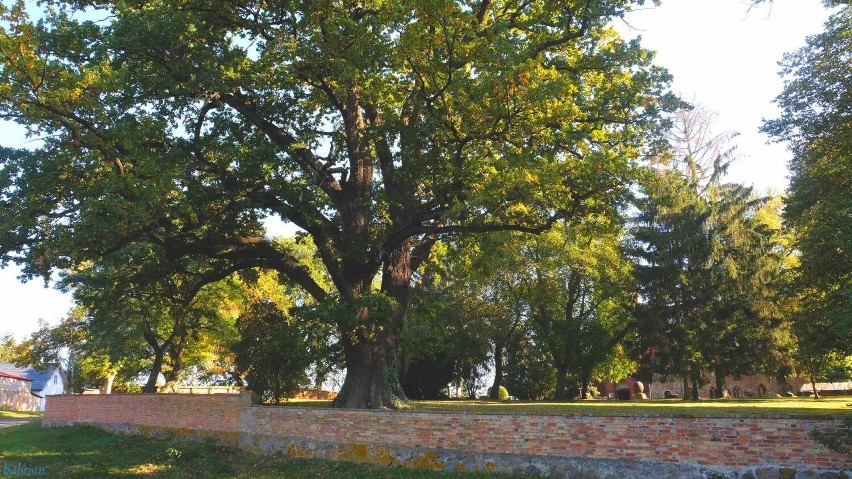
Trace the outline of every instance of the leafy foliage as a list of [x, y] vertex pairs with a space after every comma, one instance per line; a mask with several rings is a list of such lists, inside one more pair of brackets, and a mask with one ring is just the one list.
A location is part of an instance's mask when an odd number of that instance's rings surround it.
[[632, 328], [629, 311], [632, 293], [630, 289], [631, 265], [623, 255], [621, 249], [621, 229], [615, 220], [605, 217], [588, 217], [579, 225], [559, 225], [552, 230], [530, 241], [527, 252], [533, 259], [530, 263], [530, 291], [529, 306], [533, 324], [550, 353], [557, 372], [555, 398], [561, 400], [568, 399], [569, 381], [577, 384], [584, 398], [593, 380], [614, 378], [594, 377], [595, 370], [613, 357], [613, 352]]
[[518, 399], [535, 400], [543, 400], [553, 398], [555, 393], [556, 381], [556, 370], [553, 366], [553, 361], [542, 339], [536, 337], [535, 332], [531, 330], [531, 334], [521, 337], [508, 347], [505, 385]]
[[781, 117], [765, 123], [764, 130], [780, 141], [787, 141], [794, 155], [790, 164], [791, 178], [784, 218], [795, 231], [795, 247], [800, 255], [799, 276], [795, 286], [803, 303], [794, 323], [804, 352], [813, 358], [835, 352], [844, 355], [852, 354], [852, 234], [852, 122], [849, 113], [852, 109], [852, 89], [849, 81], [852, 62], [852, 7], [847, 5], [839, 9], [826, 23], [824, 33], [807, 38], [807, 45], [795, 52], [786, 55], [782, 63], [785, 88], [776, 100], [782, 111]]
[[681, 175], [672, 171], [661, 171], [646, 187], [646, 198], [641, 201], [640, 212], [632, 232], [638, 247], [631, 252], [637, 257], [636, 274], [641, 302], [636, 309], [637, 324], [644, 352], [651, 355], [650, 362], [654, 373], [663, 376], [682, 376], [691, 373], [690, 368], [698, 368], [702, 359], [699, 348], [697, 334], [701, 324], [702, 310], [707, 303], [707, 283], [710, 248], [704, 225], [709, 215], [708, 209]]
[[[780, 222], [780, 198], [755, 198], [750, 189], [735, 185], [726, 185], [719, 189], [718, 198], [712, 203], [711, 248], [712, 279], [715, 295], [701, 339], [709, 367], [721, 378], [727, 375], [740, 376], [759, 373], [781, 377], [785, 376], [785, 367], [789, 329], [789, 311], [785, 305], [784, 290], [792, 272], [789, 266], [789, 250], [784, 244]], [[717, 390], [723, 390], [723, 379], [718, 379]]]
[[14, 362], [18, 345], [16, 338], [11, 332], [0, 336], [0, 362]]
[[[503, 232], [484, 235], [437, 249], [421, 276], [424, 287], [416, 297], [426, 291], [433, 291], [431, 307], [440, 304], [432, 316], [422, 317], [418, 314], [431, 305], [415, 301], [413, 315], [435, 324], [440, 332], [451, 331], [441, 346], [457, 344], [465, 337], [473, 340], [461, 350], [475, 361], [481, 361], [490, 354], [493, 363], [494, 381], [489, 390], [491, 398], [496, 399], [505, 379], [521, 397], [541, 398], [551, 396], [554, 390], [564, 399], [569, 378], [588, 388], [592, 380], [603, 379], [596, 373], [603, 371], [611, 372], [634, 365], [622, 355], [616, 359], [613, 353], [629, 329], [627, 307], [630, 301], [629, 282], [630, 263], [620, 253], [620, 229], [601, 218], [585, 218], [582, 224], [574, 226], [560, 223], [548, 232], [537, 235]], [[410, 355], [417, 342], [405, 342]], [[417, 338], [427, 337], [419, 329]], [[457, 351], [452, 357], [464, 357]], [[455, 322], [458, 316], [462, 317], [462, 323]], [[439, 349], [446, 354], [450, 349]]]
[[[510, 344], [528, 331], [526, 312], [528, 308], [525, 295], [529, 259], [525, 257], [519, 238], [508, 232], [486, 234], [458, 242], [448, 249], [445, 270], [448, 288], [452, 288], [458, 304], [466, 304], [468, 316], [476, 318], [478, 333], [492, 350], [491, 358], [493, 362], [494, 380], [488, 391], [491, 399], [498, 399], [499, 389], [503, 382], [506, 351]], [[521, 235], [531, 239], [530, 235]]]
[[143, 390], [147, 392], [157, 392], [159, 376], [164, 375], [167, 388], [174, 387], [193, 366], [200, 366], [209, 359], [206, 352], [228, 344], [235, 333], [233, 322], [238, 313], [233, 302], [228, 300], [237, 290], [238, 284], [225, 282], [208, 285], [195, 294], [192, 300], [187, 302], [180, 291], [187, 281], [187, 276], [178, 274], [137, 282], [140, 276], [135, 276], [133, 263], [111, 264], [105, 262], [98, 266], [91, 264], [66, 277], [66, 283], [74, 285], [75, 300], [86, 309], [83, 319], [85, 335], [116, 364], [123, 363], [127, 368], [136, 367], [136, 373], [146, 372], [148, 378]]
[[787, 251], [780, 236], [777, 203], [753, 196], [750, 188], [722, 183], [723, 174], [733, 157], [733, 149], [723, 146], [733, 135], [710, 136], [706, 116], [681, 114], [676, 122], [682, 131], [698, 131], [702, 134], [675, 136], [674, 141], [685, 142], [658, 159], [647, 180], [633, 231], [634, 242], [632, 253], [636, 260], [636, 274], [640, 298], [636, 313], [641, 348], [651, 373], [664, 377], [679, 376], [692, 385], [691, 397], [696, 400], [698, 387], [708, 369], [715, 373], [718, 391], [723, 389], [725, 376], [779, 372], [781, 351], [786, 338], [777, 332], [785, 326], [782, 290], [789, 274]]
[[445, 390], [449, 382], [455, 385], [467, 396], [475, 397], [476, 386], [481, 376], [491, 350], [487, 325], [488, 318], [483, 313], [494, 309], [464, 289], [453, 274], [452, 266], [460, 266], [448, 260], [446, 244], [439, 243], [419, 275], [419, 285], [413, 290], [411, 312], [401, 338], [400, 351], [402, 384], [410, 398], [431, 399], [448, 396]]
[[236, 365], [246, 376], [249, 388], [265, 400], [270, 400], [278, 403], [284, 398], [293, 396], [295, 392], [308, 386], [309, 380], [306, 371], [315, 359], [307, 341], [303, 330], [294, 318], [288, 315], [271, 302], [255, 303], [238, 319], [237, 326], [242, 339], [235, 344]]
[[[42, 140], [33, 149], [0, 151], [0, 261], [21, 263], [27, 275], [49, 278], [55, 270], [127, 266], [107, 287], [118, 298], [122, 291], [169, 289], [170, 300], [190, 301], [202, 286], [255, 266], [280, 271], [319, 303], [333, 299], [350, 312], [336, 328], [347, 360], [347, 407], [393, 407], [393, 384], [385, 384], [408, 307], [411, 277], [437, 240], [460, 234], [499, 230], [542, 231], [559, 219], [581, 216], [625, 194], [634, 172], [634, 161], [659, 128], [659, 113], [676, 103], [665, 91], [669, 79], [637, 41], [624, 42], [607, 23], [643, 1], [611, 0], [552, 2], [505, 1], [283, 2], [120, 2], [56, 1], [34, 22], [23, 2], [0, 6], [0, 117], [16, 121]], [[321, 285], [292, 250], [263, 236], [262, 219], [270, 214], [292, 222], [312, 238], [331, 284]], [[391, 318], [375, 319], [358, 298], [378, 291], [398, 304]], [[84, 8], [86, 21], [73, 15]]]

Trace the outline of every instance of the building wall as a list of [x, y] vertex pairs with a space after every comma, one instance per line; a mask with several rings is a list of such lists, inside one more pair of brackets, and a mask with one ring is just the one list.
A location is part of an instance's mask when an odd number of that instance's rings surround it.
[[40, 410], [40, 398], [31, 394], [30, 387], [30, 381], [5, 377], [0, 376], [0, 409], [4, 410], [23, 411], [35, 411]]
[[62, 394], [65, 392], [65, 388], [64, 377], [60, 370], [56, 369], [51, 377], [47, 382], [44, 387], [40, 392], [40, 395], [44, 396]]
[[[641, 399], [638, 395], [636, 386], [638, 381], [631, 377], [627, 377], [618, 383], [614, 383], [610, 381], [605, 381], [599, 382], [596, 386], [601, 396], [611, 399], [618, 399], [622, 400], [627, 399], [632, 400], [637, 399]], [[647, 394], [648, 390], [642, 383], [642, 393]]]
[[[785, 395], [787, 391], [798, 392], [806, 381], [804, 378], [795, 377], [789, 379], [784, 383], [779, 383], [776, 379], [763, 375], [754, 375], [738, 378], [730, 376], [725, 377], [725, 385], [733, 393], [738, 386], [742, 397], [760, 397], [762, 390], [765, 397], [773, 397], [778, 394]], [[665, 397], [665, 391], [670, 391], [684, 397], [682, 379], [667, 382], [655, 381], [648, 386], [649, 398], [659, 399]], [[704, 376], [706, 384], [699, 389], [699, 397], [710, 398], [710, 390], [715, 388], [715, 374], [709, 373]]]
[[59, 395], [64, 394], [65, 390], [64, 376], [59, 369], [56, 369], [48, 380], [44, 385], [42, 389], [36, 392], [41, 397], [38, 398], [38, 405], [36, 410], [40, 411], [44, 411], [46, 403], [45, 397], [52, 395]]
[[827, 450], [810, 437], [811, 430], [841, 431], [848, 427], [841, 417], [699, 417], [647, 415], [620, 416], [578, 415], [490, 415], [320, 409], [253, 405], [249, 395], [120, 395], [54, 396], [48, 398], [44, 424], [49, 426], [82, 423], [98, 425], [111, 430], [138, 433], [170, 431], [179, 435], [203, 435], [256, 452], [279, 453], [295, 456], [365, 461], [449, 470], [493, 470], [509, 472], [533, 472], [568, 477], [570, 470], [604, 471], [608, 468], [618, 471], [613, 477], [705, 477], [709, 469], [725, 477], [738, 477], [761, 468], [831, 471], [852, 470], [849, 457]]

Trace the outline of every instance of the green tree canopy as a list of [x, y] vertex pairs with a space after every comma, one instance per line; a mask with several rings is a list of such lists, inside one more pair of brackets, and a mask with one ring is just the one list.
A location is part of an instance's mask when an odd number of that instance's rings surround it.
[[697, 195], [694, 186], [675, 170], [659, 170], [645, 185], [645, 196], [640, 202], [640, 212], [635, 221], [632, 233], [635, 243], [631, 253], [636, 260], [635, 271], [640, 302], [635, 311], [642, 348], [653, 374], [697, 380], [701, 377], [703, 359], [699, 345], [698, 333], [703, 323], [703, 316], [710, 297], [710, 240], [706, 225], [710, 212], [708, 205]]
[[46, 369], [51, 365], [61, 365], [66, 373], [68, 391], [80, 392], [86, 388], [98, 388], [105, 394], [111, 393], [115, 384], [122, 390], [139, 389], [131, 382], [140, 370], [141, 362], [138, 358], [130, 358], [126, 355], [123, 359], [112, 361], [107, 351], [95, 340], [87, 336], [84, 319], [85, 311], [82, 307], [74, 307], [62, 321], [55, 325], [40, 322], [40, 327], [19, 345], [14, 361], [22, 366], [31, 365], [37, 369]]
[[791, 177], [784, 217], [795, 232], [795, 247], [800, 255], [799, 280], [796, 286], [802, 297], [802, 309], [796, 322], [802, 341], [813, 343], [804, 347], [829, 353], [852, 354], [852, 7], [845, 6], [830, 17], [823, 33], [808, 38], [806, 46], [784, 57], [782, 74], [786, 80], [784, 91], [775, 99], [782, 111], [780, 118], [765, 122], [764, 129], [778, 140], [787, 142], [794, 155], [790, 163]]
[[189, 302], [182, 301], [184, 297], [175, 294], [174, 287], [180, 285], [180, 278], [177, 274], [153, 283], [127, 284], [122, 287], [114, 287], [114, 283], [122, 277], [122, 267], [100, 268], [92, 267], [80, 270], [72, 276], [75, 286], [75, 301], [82, 305], [84, 314], [79, 319], [80, 338], [108, 356], [112, 363], [134, 368], [133, 374], [146, 374], [148, 378], [142, 392], [156, 392], [159, 378], [162, 373], [168, 387], [176, 386], [190, 370], [202, 366], [211, 350], [227, 347], [236, 335], [233, 323], [240, 311], [231, 303], [242, 285], [232, 278], [204, 286]]
[[692, 397], [696, 399], [698, 387], [707, 368], [715, 371], [717, 392], [724, 390], [725, 376], [777, 371], [777, 357], [782, 335], [772, 334], [784, 324], [779, 294], [788, 273], [785, 250], [779, 236], [780, 222], [777, 216], [777, 203], [754, 195], [751, 188], [722, 181], [725, 170], [734, 157], [734, 149], [727, 144], [736, 134], [710, 135], [712, 117], [697, 110], [678, 112], [671, 150], [657, 159], [640, 201], [633, 233], [640, 304], [636, 308], [640, 338], [652, 372], [665, 376], [679, 376], [692, 385]]
[[0, 362], [14, 362], [16, 355], [16, 351], [19, 345], [15, 337], [12, 333], [4, 333], [0, 338]]
[[475, 397], [495, 346], [494, 340], [504, 338], [512, 322], [511, 309], [500, 295], [501, 291], [490, 291], [491, 287], [500, 285], [496, 277], [486, 272], [502, 271], [495, 265], [483, 264], [478, 255], [483, 252], [479, 247], [480, 243], [471, 238], [449, 244], [440, 241], [432, 250], [430, 257], [418, 271], [417, 280], [418, 286], [413, 292], [412, 308], [401, 341], [401, 366], [404, 389], [411, 392], [410, 397], [433, 399], [447, 395], [445, 390], [450, 382], [457, 387], [454, 394]]
[[613, 359], [615, 349], [633, 328], [630, 311], [633, 293], [630, 288], [631, 264], [622, 253], [622, 230], [617, 220], [601, 217], [587, 217], [583, 223], [572, 227], [562, 224], [528, 242], [526, 252], [531, 258], [528, 278], [530, 289], [528, 300], [531, 317], [539, 338], [548, 349], [556, 371], [555, 400], [569, 399], [568, 382], [570, 378], [580, 386], [580, 397], [586, 397], [593, 380], [619, 380], [624, 377], [595, 377], [596, 368]]
[[[184, 295], [192, 296], [204, 284], [256, 266], [282, 272], [319, 302], [336, 302], [347, 315], [335, 315], [348, 369], [339, 402], [354, 408], [396, 406], [398, 388], [387, 382], [408, 305], [411, 276], [439, 238], [461, 234], [506, 229], [539, 232], [558, 220], [592, 211], [624, 193], [632, 176], [633, 161], [658, 125], [658, 113], [675, 102], [665, 94], [669, 75], [651, 64], [653, 55], [635, 41], [625, 42], [607, 24], [643, 0], [494, 1], [422, 0], [349, 2], [315, 1], [56, 1], [34, 22], [22, 0], [0, 3], [0, 117], [23, 125], [42, 141], [30, 150], [2, 149], [0, 181], [0, 260], [22, 264], [27, 275], [43, 276], [117, 254], [138, 265], [140, 276], [163, 279], [179, 271]], [[261, 219], [271, 215], [290, 221], [312, 237], [332, 285], [321, 286], [291, 252], [264, 237]], [[397, 306], [391, 315], [375, 314], [363, 298], [378, 292]]]
[[451, 288], [456, 290], [454, 296], [465, 299], [459, 303], [471, 306], [469, 313], [475, 317], [481, 337], [490, 344], [494, 366], [494, 380], [489, 389], [489, 398], [498, 399], [504, 376], [504, 366], [507, 348], [527, 332], [528, 303], [525, 296], [530, 260], [521, 237], [531, 240], [530, 236], [520, 233], [500, 232], [477, 236], [454, 246], [446, 259]]

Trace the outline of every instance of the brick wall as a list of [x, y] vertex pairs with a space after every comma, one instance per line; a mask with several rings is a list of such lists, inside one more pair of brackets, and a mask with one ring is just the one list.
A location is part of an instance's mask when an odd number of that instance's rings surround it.
[[250, 396], [244, 394], [236, 395], [138, 394], [110, 394], [108, 395], [78, 395], [48, 396], [44, 418], [44, 422], [104, 424], [130, 424], [142, 426], [197, 430], [228, 431], [239, 431], [242, 410], [251, 403]]
[[[430, 451], [452, 451], [466, 455], [503, 455], [507, 457], [576, 458], [625, 462], [687, 465], [701, 469], [714, 468], [733, 477], [767, 467], [817, 471], [848, 471], [852, 466], [852, 456], [832, 452], [810, 438], [811, 430], [842, 430], [847, 427], [841, 417], [701, 417], [645, 415], [621, 416], [575, 415], [552, 416], [447, 414], [385, 411], [357, 411], [252, 405], [247, 394], [238, 396], [134, 395], [69, 396], [49, 398], [44, 420], [46, 425], [74, 423], [119, 424], [177, 429], [229, 431], [242, 437], [237, 443], [248, 448], [293, 455], [372, 460], [383, 458], [394, 464], [387, 451], [418, 451], [435, 455]], [[322, 456], [312, 450], [318, 444], [356, 447], [346, 454], [335, 452]], [[425, 467], [435, 467], [436, 461], [430, 461]], [[437, 468], [450, 468], [444, 461]]]
[[286, 432], [288, 436], [305, 437], [325, 441], [443, 448], [464, 451], [481, 451], [549, 456], [575, 456], [694, 463], [703, 465], [748, 466], [764, 463], [774, 463], [823, 468], [846, 466], [852, 458], [834, 453], [817, 445], [807, 433], [815, 427], [843, 428], [842, 420], [770, 418], [735, 418], [571, 415], [565, 416], [442, 414], [356, 411], [253, 406], [245, 416], [245, 427], [265, 435]]
[[[739, 387], [742, 397], [751, 396], [759, 396], [759, 390], [761, 385], [765, 387], [767, 396], [773, 397], [777, 394], [785, 395], [788, 390], [798, 393], [807, 380], [802, 377], [791, 377], [785, 383], [780, 383], [774, 378], [759, 374], [740, 377], [726, 376], [724, 383], [733, 396], [735, 387]], [[659, 381], [652, 382], [646, 389], [650, 398], [665, 398], [665, 390], [678, 394], [680, 398], [684, 396], [682, 379], [665, 382]], [[711, 388], [715, 390], [715, 375], [707, 372], [704, 376], [704, 384], [699, 390], [699, 396], [703, 398], [709, 398]]]

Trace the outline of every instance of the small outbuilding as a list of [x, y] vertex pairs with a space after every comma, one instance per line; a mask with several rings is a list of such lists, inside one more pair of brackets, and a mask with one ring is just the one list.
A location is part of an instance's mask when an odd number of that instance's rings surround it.
[[45, 396], [64, 394], [66, 381], [62, 368], [55, 364], [45, 369], [36, 369], [32, 367], [18, 367], [11, 363], [0, 363], [0, 378], [2, 378], [3, 389], [0, 393], [0, 408], [4, 409], [24, 411], [44, 411]]
[[0, 371], [0, 410], [25, 411], [37, 410], [40, 400], [37, 396], [32, 395], [31, 390], [31, 380], [23, 376], [18, 374]]

